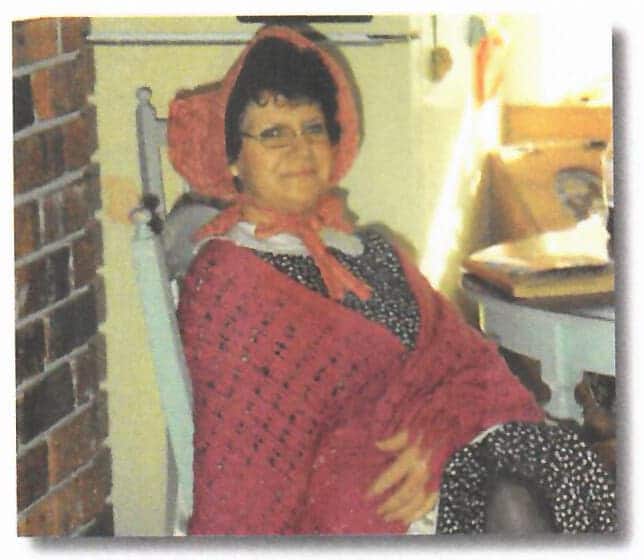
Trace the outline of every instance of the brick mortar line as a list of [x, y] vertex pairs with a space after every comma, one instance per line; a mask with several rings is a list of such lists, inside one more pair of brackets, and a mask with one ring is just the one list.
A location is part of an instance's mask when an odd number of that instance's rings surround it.
[[67, 536], [71, 537], [82, 537], [84, 532], [91, 528], [92, 526], [96, 524], [96, 517], [88, 522], [81, 526], [76, 528], [76, 529]]
[[82, 113], [83, 109], [89, 107], [87, 106], [82, 109], [54, 118], [36, 122], [33, 124], [15, 133], [13, 137], [14, 142], [22, 140], [28, 137], [60, 126], [72, 121], [79, 117]]
[[74, 182], [82, 179], [90, 167], [90, 163], [78, 169], [65, 172], [51, 181], [47, 182], [24, 193], [21, 193], [14, 196], [14, 207], [42, 198], [65, 187]]
[[18, 444], [17, 455], [18, 458], [27, 453], [42, 443], [47, 441], [48, 436], [53, 432], [71, 422], [77, 417], [85, 412], [98, 401], [98, 397], [95, 396], [87, 402], [75, 408], [70, 412], [44, 431], [40, 433], [28, 442]]
[[47, 244], [35, 251], [16, 259], [14, 263], [14, 268], [19, 268], [35, 261], [44, 256], [51, 254], [57, 250], [65, 247], [86, 235], [88, 231], [85, 227], [51, 243]]
[[15, 330], [18, 330], [38, 319], [44, 318], [59, 308], [62, 307], [71, 301], [80, 297], [91, 289], [91, 284], [89, 284], [70, 292], [67, 297], [39, 310], [16, 321]]
[[[68, 535], [71, 537], [82, 537], [84, 532], [90, 528], [97, 523], [97, 519], [95, 518], [83, 525], [77, 528], [71, 533]], [[106, 498], [103, 510], [98, 514], [100, 515], [108, 506], [113, 506], [111, 492]]]
[[16, 388], [16, 396], [22, 394], [48, 377], [56, 369], [87, 351], [90, 345], [88, 342], [71, 350], [69, 353], [55, 360], [44, 365], [43, 371], [29, 377], [21, 382]]
[[[35, 245], [41, 242], [40, 240], [47, 240], [47, 227], [49, 224], [49, 220], [46, 215], [47, 214], [45, 206], [44, 199], [40, 200], [36, 200], [36, 211], [38, 219], [37, 237], [34, 241]], [[60, 206], [61, 214], [63, 213], [64, 201], [60, 201]], [[23, 255], [18, 259], [28, 257], [30, 253], [25, 254], [27, 255]], [[61, 215], [60, 221], [62, 224], [63, 218]], [[40, 250], [40, 248], [36, 248], [33, 252]], [[20, 227], [19, 223], [14, 226]], [[14, 212], [16, 207], [14, 203]]]
[[13, 69], [13, 79], [23, 77], [37, 71], [53, 67], [63, 63], [73, 61], [78, 57], [80, 50], [76, 50], [68, 53], [64, 53], [39, 61], [27, 64]]
[[59, 54], [63, 54], [62, 27], [62, 22], [60, 18], [56, 18], [56, 43], [57, 51]]
[[54, 493], [83, 474], [95, 465], [98, 457], [103, 449], [109, 449], [106, 445], [101, 445], [90, 460], [79, 467], [62, 480], [53, 486], [49, 487], [47, 493], [40, 497], [18, 513], [18, 521], [26, 516], [42, 502]]

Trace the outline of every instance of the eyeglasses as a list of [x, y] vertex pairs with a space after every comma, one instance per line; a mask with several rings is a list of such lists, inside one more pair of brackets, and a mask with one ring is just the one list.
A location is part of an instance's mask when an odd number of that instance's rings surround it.
[[276, 149], [290, 147], [295, 143], [297, 136], [302, 136], [312, 143], [322, 143], [328, 141], [328, 135], [326, 127], [323, 122], [315, 122], [304, 125], [299, 133], [289, 126], [279, 125], [269, 127], [263, 130], [258, 135], [253, 135], [243, 131], [241, 133], [242, 136], [253, 139], [261, 143], [265, 147], [271, 149]]

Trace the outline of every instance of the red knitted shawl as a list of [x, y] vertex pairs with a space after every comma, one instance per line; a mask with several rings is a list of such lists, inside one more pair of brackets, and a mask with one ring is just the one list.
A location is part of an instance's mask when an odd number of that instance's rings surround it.
[[405, 524], [384, 522], [375, 511], [385, 497], [365, 499], [368, 487], [395, 457], [378, 450], [373, 443], [406, 427], [413, 439], [421, 435], [424, 448], [431, 451], [431, 489], [438, 489], [444, 464], [452, 453], [488, 427], [508, 421], [540, 421], [543, 415], [532, 396], [509, 371], [493, 345], [465, 323], [447, 301], [432, 288], [412, 264], [399, 254], [405, 273], [420, 308], [421, 321], [415, 349], [409, 352], [387, 328], [309, 289], [264, 262], [251, 251], [223, 240], [212, 240], [202, 248], [185, 280], [179, 308], [180, 327], [194, 390], [194, 511], [189, 527], [190, 534], [399, 533], [407, 531]]

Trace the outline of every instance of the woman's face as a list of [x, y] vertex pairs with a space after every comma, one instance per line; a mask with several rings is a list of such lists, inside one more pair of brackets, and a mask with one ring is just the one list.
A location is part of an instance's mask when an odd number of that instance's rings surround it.
[[[247, 107], [241, 120], [242, 145], [237, 161], [230, 166], [231, 172], [241, 180], [245, 192], [253, 196], [258, 206], [289, 213], [302, 213], [314, 207], [320, 195], [331, 188], [330, 179], [334, 158], [334, 148], [331, 144], [326, 133], [324, 115], [318, 104], [306, 101], [295, 103], [268, 92], [262, 100], [262, 105], [251, 102]], [[275, 136], [282, 137], [287, 134], [297, 133], [290, 141], [283, 142], [267, 139]]]

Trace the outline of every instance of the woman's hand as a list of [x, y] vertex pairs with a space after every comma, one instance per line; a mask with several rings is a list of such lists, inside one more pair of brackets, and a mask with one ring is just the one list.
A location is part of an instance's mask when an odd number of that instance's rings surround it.
[[427, 493], [425, 488], [429, 478], [428, 454], [422, 452], [418, 440], [410, 445], [407, 430], [403, 430], [390, 438], [376, 442], [376, 446], [382, 451], [398, 453], [398, 457], [375, 481], [368, 490], [367, 496], [371, 497], [381, 494], [396, 485], [400, 485], [397, 491], [380, 506], [377, 511], [386, 521], [399, 521], [409, 524], [418, 519], [434, 507], [438, 497], [438, 492]]

